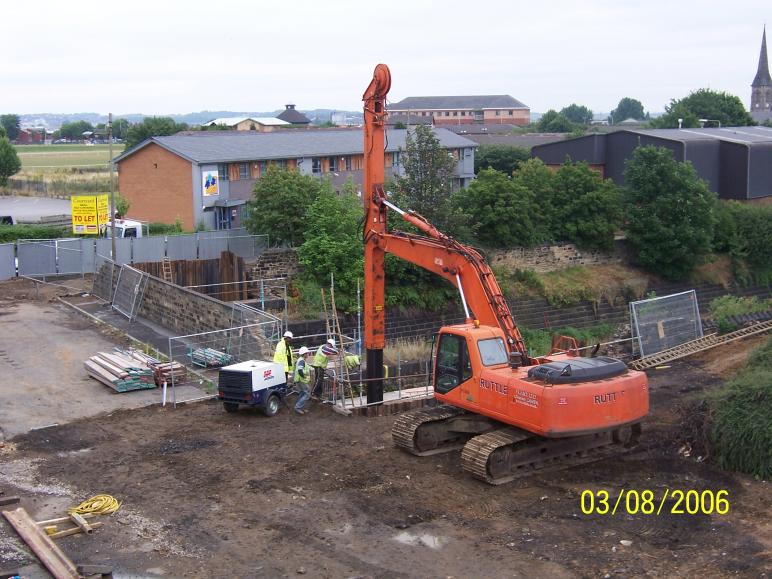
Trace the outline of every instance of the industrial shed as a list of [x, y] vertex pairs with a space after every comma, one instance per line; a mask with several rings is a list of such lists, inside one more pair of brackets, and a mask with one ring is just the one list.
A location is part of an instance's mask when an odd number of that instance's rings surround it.
[[677, 161], [690, 161], [700, 177], [708, 182], [710, 189], [718, 194], [720, 198], [747, 201], [772, 197], [772, 128], [756, 126], [692, 129], [659, 129], [623, 130], [605, 134], [594, 134], [533, 147], [532, 156], [540, 159], [550, 166], [559, 166], [568, 158], [574, 161], [584, 161], [619, 185], [623, 185], [625, 165], [637, 147], [651, 145], [670, 149]]

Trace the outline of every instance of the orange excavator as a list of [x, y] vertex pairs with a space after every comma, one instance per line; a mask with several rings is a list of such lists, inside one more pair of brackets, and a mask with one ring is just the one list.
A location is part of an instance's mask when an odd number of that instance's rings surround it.
[[[436, 274], [458, 288], [467, 322], [441, 328], [434, 343], [432, 378], [435, 397], [442, 405], [402, 414], [395, 422], [392, 433], [395, 444], [415, 455], [423, 456], [460, 449], [462, 466], [475, 477], [492, 484], [501, 484], [538, 469], [569, 466], [601, 458], [637, 444], [643, 419], [648, 412], [649, 398], [646, 374], [628, 369], [621, 360], [600, 356], [581, 357], [575, 341], [562, 339], [568, 347], [541, 357], [531, 357], [491, 269], [479, 252], [444, 234], [415, 212], [403, 211], [389, 201], [384, 190], [386, 98], [392, 81], [387, 65], [379, 64], [363, 97], [365, 126], [364, 137], [365, 169], [363, 196], [365, 215], [364, 229], [365, 277], [364, 314], [368, 403], [383, 402], [383, 349], [385, 345], [385, 281], [384, 258], [386, 251]], [[423, 235], [386, 230], [389, 209], [420, 230]]]

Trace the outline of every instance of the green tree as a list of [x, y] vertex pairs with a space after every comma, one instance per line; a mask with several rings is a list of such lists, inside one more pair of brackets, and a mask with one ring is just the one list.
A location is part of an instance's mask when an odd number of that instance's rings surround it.
[[83, 133], [89, 131], [93, 131], [94, 127], [89, 122], [82, 120], [69, 123], [64, 123], [59, 129], [58, 133], [61, 138], [72, 140], [79, 140], [83, 139]]
[[559, 132], [570, 133], [576, 129], [576, 125], [569, 120], [566, 116], [551, 109], [542, 116], [537, 125], [539, 132]]
[[551, 170], [539, 159], [529, 159], [520, 166], [513, 176], [513, 180], [532, 194], [534, 202], [531, 207], [532, 214], [531, 219], [533, 225], [536, 242], [540, 243], [554, 239], [550, 221], [550, 208], [548, 200], [551, 198], [554, 186], [555, 173]]
[[477, 150], [475, 154], [475, 165], [474, 170], [477, 175], [481, 170], [489, 168], [497, 170], [509, 175], [516, 171], [523, 162], [531, 158], [529, 149], [524, 147], [509, 145], [481, 145]]
[[417, 125], [414, 130], [407, 133], [405, 150], [402, 163], [404, 175], [394, 177], [393, 182], [396, 189], [394, 193], [394, 202], [403, 209], [417, 212], [434, 224], [439, 230], [448, 233], [455, 232], [460, 224], [455, 213], [451, 199], [451, 179], [456, 166], [456, 161], [448, 151], [442, 147], [430, 126]]
[[572, 104], [562, 109], [559, 114], [564, 116], [572, 122], [581, 125], [587, 125], [591, 123], [593, 116], [593, 112], [587, 107], [572, 103]]
[[251, 234], [268, 234], [271, 241], [277, 243], [285, 243], [298, 247], [305, 241], [304, 230], [309, 227], [308, 209], [322, 191], [330, 188], [330, 184], [310, 175], [303, 175], [296, 171], [269, 166], [268, 170], [255, 184], [252, 199], [247, 203], [248, 215], [244, 225]]
[[118, 118], [113, 120], [113, 137], [119, 139], [125, 139], [131, 126], [128, 120], [123, 118]]
[[127, 149], [135, 146], [145, 140], [153, 136], [163, 136], [172, 135], [178, 132], [189, 129], [187, 123], [176, 123], [171, 117], [146, 117], [142, 122], [134, 125], [128, 130], [126, 138], [126, 145]]
[[679, 127], [678, 118], [682, 119], [682, 128], [692, 128], [701, 126], [700, 119], [708, 119], [714, 126], [718, 121], [723, 126], [746, 126], [756, 124], [738, 97], [725, 92], [720, 92], [707, 89], [700, 89], [691, 93], [685, 98], [672, 100], [666, 108], [666, 114], [656, 119], [652, 120], [651, 125], [657, 128], [675, 128]]
[[0, 138], [2, 138], [7, 137], [7, 133], [5, 129], [1, 124], [0, 127]]
[[11, 144], [8, 138], [4, 137], [0, 137], [0, 186], [6, 186], [9, 179], [7, 178], [17, 173], [21, 168], [21, 163], [15, 149]]
[[632, 118], [638, 120], [642, 120], [646, 118], [642, 103], [639, 100], [627, 97], [623, 97], [619, 102], [616, 108], [610, 112], [612, 124], [616, 124], [627, 119]]
[[613, 247], [614, 232], [620, 227], [622, 219], [622, 199], [617, 186], [609, 179], [604, 180], [584, 162], [574, 163], [566, 161], [556, 173], [553, 182], [552, 194], [547, 204], [552, 232], [556, 239], [571, 241], [582, 247], [605, 249]]
[[329, 185], [324, 185], [308, 209], [305, 229], [303, 235], [305, 240], [298, 249], [299, 262], [303, 267], [303, 275], [309, 277], [320, 286], [327, 286], [330, 281], [330, 273], [334, 273], [336, 305], [340, 310], [351, 311], [356, 307], [357, 280], [362, 279], [364, 270], [363, 244], [361, 237], [361, 223], [363, 212], [361, 200], [350, 193], [350, 189], [338, 196]]
[[460, 191], [456, 195], [456, 202], [475, 225], [475, 235], [479, 243], [487, 247], [503, 248], [521, 246], [532, 246], [538, 241], [536, 229], [530, 218], [536, 213], [534, 209], [535, 201], [531, 191], [504, 173], [493, 169], [483, 169], [468, 188]]
[[684, 279], [698, 262], [700, 257], [710, 251], [714, 231], [716, 195], [709, 190], [706, 182], [699, 178], [691, 163], [678, 163], [669, 149], [647, 146], [637, 148], [628, 162], [625, 173], [626, 184], [625, 195], [627, 239], [635, 250], [640, 264], [652, 271], [671, 279]]
[[5, 114], [0, 116], [0, 124], [5, 130], [6, 135], [9, 140], [13, 141], [18, 138], [20, 131], [20, 117], [16, 114]]

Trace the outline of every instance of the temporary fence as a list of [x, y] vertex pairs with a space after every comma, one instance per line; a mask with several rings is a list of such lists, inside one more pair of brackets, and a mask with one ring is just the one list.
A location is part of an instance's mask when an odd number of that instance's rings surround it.
[[[260, 310], [283, 311], [286, 320], [288, 296], [287, 292], [288, 280], [284, 278], [270, 278], [254, 280], [245, 280], [212, 284], [208, 284], [184, 286], [188, 289], [211, 296], [222, 301], [237, 299], [242, 303], [258, 305]], [[241, 298], [245, 293], [249, 297], [245, 300]]]
[[[111, 256], [113, 240], [102, 238], [82, 238], [18, 240], [15, 244], [3, 244], [0, 254], [0, 281], [20, 275], [32, 277], [42, 277], [64, 275], [82, 275], [95, 272], [97, 256]], [[247, 235], [243, 229], [168, 236], [154, 236], [139, 238], [115, 238], [115, 263], [120, 264], [131, 264], [151, 261], [208, 259], [219, 257], [221, 251], [229, 251], [240, 257], [251, 259], [258, 257], [268, 246], [269, 240], [267, 235]]]
[[218, 369], [223, 366], [254, 359], [260, 360], [269, 359], [272, 355], [273, 345], [277, 342], [281, 332], [281, 320], [269, 315], [263, 315], [260, 322], [207, 332], [172, 337], [168, 338], [168, 361], [177, 362], [194, 370], [181, 378], [172, 373], [168, 384], [172, 389], [172, 403], [177, 404], [176, 388], [188, 384], [204, 388], [208, 394], [215, 394], [218, 377]]
[[696, 293], [694, 290], [630, 303], [631, 327], [634, 348], [642, 358], [704, 336], [702, 326]]
[[115, 291], [112, 298], [112, 308], [127, 317], [131, 321], [135, 320], [138, 311], [148, 282], [149, 276], [143, 272], [127, 265], [122, 265], [118, 275]]

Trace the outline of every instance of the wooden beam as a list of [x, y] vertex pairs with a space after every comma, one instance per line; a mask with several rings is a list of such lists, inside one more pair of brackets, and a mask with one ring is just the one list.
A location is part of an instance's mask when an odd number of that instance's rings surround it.
[[4, 516], [33, 551], [55, 579], [79, 579], [80, 575], [74, 564], [54, 542], [50, 537], [46, 535], [23, 508], [19, 508], [12, 511], [2, 511]]

